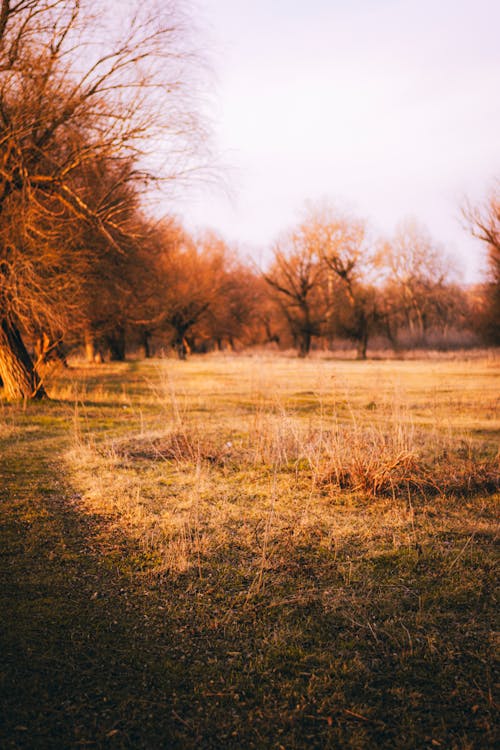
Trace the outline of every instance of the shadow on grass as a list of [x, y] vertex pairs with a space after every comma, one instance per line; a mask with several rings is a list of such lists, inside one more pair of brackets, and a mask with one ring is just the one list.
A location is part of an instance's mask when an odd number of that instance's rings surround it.
[[[194, 570], [183, 576], [155, 580], [148, 572], [153, 561], [101, 518], [82, 513], [78, 501], [50, 464], [50, 446], [19, 441], [0, 454], [0, 472], [3, 476], [0, 604], [2, 613], [0, 655], [0, 746], [7, 748], [253, 748], [483, 748], [494, 747], [486, 622], [492, 610], [489, 599], [459, 599], [440, 585], [438, 559], [419, 561], [416, 555], [391, 554], [357, 562], [331, 560], [327, 565], [316, 565], [309, 549], [290, 548], [285, 568], [268, 571], [268, 586], [248, 600], [249, 580], [238, 580], [239, 550], [221, 550], [214, 559], [203, 561], [204, 578]], [[483, 624], [475, 623], [487, 606], [489, 615]]]
[[[157, 640], [158, 631], [144, 627], [150, 605], [134, 587], [126, 569], [126, 560], [135, 553], [122, 538], [105, 530], [102, 519], [80, 514], [66, 487], [48, 469], [41, 451], [22, 458], [18, 453], [4, 449], [0, 461], [3, 482], [1, 542], [1, 607], [0, 688], [2, 712], [0, 735], [1, 747], [51, 748], [84, 746], [173, 747], [185, 744], [177, 735], [172, 703], [173, 681], [180, 682], [174, 665], [170, 669], [176, 637], [164, 622], [163, 639]], [[118, 568], [123, 554], [125, 571]]]

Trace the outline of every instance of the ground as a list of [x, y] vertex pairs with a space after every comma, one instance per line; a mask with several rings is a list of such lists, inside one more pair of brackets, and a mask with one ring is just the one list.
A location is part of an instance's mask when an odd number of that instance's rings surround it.
[[134, 362], [89, 368], [75, 362], [69, 371], [50, 374], [51, 403], [1, 406], [0, 414], [0, 474], [2, 479], [0, 692], [1, 696], [0, 746], [8, 748], [114, 747], [119, 748], [489, 748], [495, 746], [496, 511], [498, 507], [499, 359], [489, 354], [467, 358], [355, 362], [321, 358], [305, 362], [268, 355]]

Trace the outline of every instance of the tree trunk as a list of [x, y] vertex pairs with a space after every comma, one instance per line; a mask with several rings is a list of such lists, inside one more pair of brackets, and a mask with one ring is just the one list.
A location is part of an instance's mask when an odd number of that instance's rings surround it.
[[125, 361], [126, 355], [126, 350], [125, 331], [123, 326], [118, 325], [111, 333], [107, 335], [106, 340], [109, 349], [111, 361]]
[[151, 333], [147, 330], [143, 330], [141, 338], [142, 338], [142, 344], [144, 351], [144, 357], [147, 359], [151, 358], [152, 354], [151, 353], [150, 341], [151, 337]]
[[94, 335], [90, 329], [86, 329], [84, 334], [85, 342], [85, 350], [86, 360], [89, 364], [94, 363], [95, 356], [96, 352]]
[[365, 329], [361, 335], [357, 342], [357, 360], [366, 360], [367, 356], [368, 333]]
[[181, 335], [178, 335], [174, 343], [175, 348], [179, 359], [182, 360], [186, 360], [188, 355], [191, 350], [187, 341], [185, 337]]
[[95, 334], [91, 328], [87, 328], [84, 332], [85, 351], [86, 361], [90, 364], [99, 364], [104, 362], [104, 354], [102, 346], [102, 341], [96, 338]]
[[0, 379], [2, 380], [5, 394], [9, 401], [48, 398], [17, 328], [6, 320], [2, 320], [0, 324]]
[[312, 337], [309, 331], [301, 331], [300, 335], [299, 348], [299, 357], [303, 358], [307, 357], [310, 351], [312, 342]]
[[392, 348], [395, 353], [400, 353], [401, 349], [398, 339], [398, 330], [396, 325], [392, 326], [389, 320], [387, 320], [384, 325], [385, 333], [390, 344]]

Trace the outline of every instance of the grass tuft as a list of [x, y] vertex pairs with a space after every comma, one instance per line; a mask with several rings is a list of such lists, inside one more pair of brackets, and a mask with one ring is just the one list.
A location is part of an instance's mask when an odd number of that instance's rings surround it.
[[415, 496], [420, 500], [430, 499], [437, 495], [467, 497], [480, 494], [491, 494], [500, 490], [500, 453], [491, 459], [481, 456], [479, 450], [469, 449], [465, 455], [461, 444], [451, 438], [439, 440], [438, 446], [428, 447], [431, 442], [426, 432], [406, 429], [404, 425], [396, 424], [392, 430], [339, 428], [329, 438], [324, 451], [324, 457], [319, 483], [335, 491], [345, 489], [360, 493], [369, 498], [382, 496], [401, 497]]

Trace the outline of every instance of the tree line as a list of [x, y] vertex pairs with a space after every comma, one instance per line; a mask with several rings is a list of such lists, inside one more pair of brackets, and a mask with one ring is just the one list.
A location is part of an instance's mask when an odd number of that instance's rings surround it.
[[[0, 0], [0, 375], [8, 398], [43, 398], [45, 391], [26, 345], [31, 340], [41, 344], [43, 356], [66, 338], [81, 332], [91, 341], [93, 326], [105, 327], [105, 321], [125, 316], [132, 300], [132, 276], [143, 278], [143, 252], [149, 232], [141, 210], [142, 196], [158, 186], [181, 180], [199, 164], [207, 132], [196, 111], [195, 55], [190, 46], [190, 25], [173, 0], [116, 3], [87, 0]], [[119, 346], [115, 331], [107, 331], [111, 344]]]
[[173, 2], [125, 2], [123, 17], [117, 17], [117, 4], [79, 0], [0, 0], [0, 380], [7, 399], [44, 398], [43, 366], [51, 357], [64, 361], [69, 352], [83, 348], [89, 361], [124, 359], [128, 352], [141, 348], [145, 356], [169, 347], [183, 359], [190, 352], [264, 344], [294, 348], [305, 357], [313, 346], [332, 348], [344, 339], [355, 343], [359, 358], [365, 358], [370, 337], [383, 336], [394, 348], [428, 339], [431, 333], [475, 329], [493, 343], [498, 343], [499, 281], [499, 197], [495, 189], [487, 205], [463, 209], [471, 230], [488, 248], [491, 274], [487, 283], [471, 292], [454, 281], [449, 262], [427, 232], [413, 221], [404, 223], [391, 239], [377, 240], [363, 221], [327, 206], [309, 211], [296, 226], [276, 240], [266, 269], [258, 269], [213, 232], [190, 235], [175, 218], [153, 219], [144, 202], [153, 190], [181, 182], [207, 158], [207, 129], [197, 112], [196, 57], [190, 46], [190, 22]]

